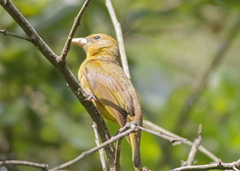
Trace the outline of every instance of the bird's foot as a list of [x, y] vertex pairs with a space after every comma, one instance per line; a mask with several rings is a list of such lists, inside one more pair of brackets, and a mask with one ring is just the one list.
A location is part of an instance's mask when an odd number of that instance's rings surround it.
[[99, 102], [100, 102], [97, 97], [92, 94], [89, 94], [88, 98], [84, 99], [85, 101], [89, 101], [93, 99]]

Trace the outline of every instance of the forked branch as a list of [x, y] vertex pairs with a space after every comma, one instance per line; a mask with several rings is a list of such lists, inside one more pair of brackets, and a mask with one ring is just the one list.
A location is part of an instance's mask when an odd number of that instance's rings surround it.
[[[68, 85], [73, 92], [77, 98], [82, 104], [88, 112], [94, 122], [96, 122], [98, 126], [97, 129], [102, 141], [103, 142], [109, 139], [110, 135], [105, 123], [101, 116], [99, 112], [92, 103], [91, 101], [87, 101], [83, 99], [86, 99], [87, 95], [79, 83], [66, 64], [66, 61], [62, 60], [59, 60], [59, 58], [49, 47], [38, 34], [28, 21], [17, 9], [12, 3], [10, 0], [6, 1], [4, 0], [0, 0], [0, 5], [7, 11], [23, 30], [31, 41], [44, 56], [50, 61], [53, 66], [55, 66], [66, 81]], [[106, 146], [105, 149], [108, 160], [108, 165], [109, 163], [110, 169], [114, 164], [115, 148], [113, 144], [109, 144], [109, 146]], [[81, 15], [82, 15], [81, 11], [85, 11], [80, 9], [80, 13], [77, 17], [78, 19], [74, 21], [80, 21], [80, 19]], [[70, 38], [74, 34], [76, 27], [73, 26], [73, 31], [70, 32]], [[86, 1], [83, 8], [81, 9], [85, 9], [90, 1], [86, 0]], [[68, 43], [70, 39], [69, 39], [63, 49], [68, 49]], [[64, 51], [63, 56], [65, 55], [65, 51], [63, 50]]]

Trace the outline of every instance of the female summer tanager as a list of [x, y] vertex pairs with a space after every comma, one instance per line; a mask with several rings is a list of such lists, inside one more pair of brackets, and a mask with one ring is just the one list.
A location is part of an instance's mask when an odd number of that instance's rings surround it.
[[[118, 125], [122, 127], [127, 123], [133, 121], [137, 121], [138, 125], [142, 126], [142, 115], [138, 99], [134, 88], [131, 82], [123, 70], [121, 64], [118, 46], [116, 40], [109, 36], [104, 34], [94, 34], [84, 38], [75, 38], [71, 42], [81, 47], [86, 51], [87, 57], [80, 67], [78, 74], [78, 77], [81, 85], [86, 92], [89, 93], [89, 98], [100, 112], [103, 117]], [[140, 151], [140, 144], [141, 132], [139, 131], [135, 133], [132, 133], [128, 136], [126, 138], [132, 147], [132, 156], [134, 163], [134, 167], [138, 170], [142, 170], [141, 166]]]

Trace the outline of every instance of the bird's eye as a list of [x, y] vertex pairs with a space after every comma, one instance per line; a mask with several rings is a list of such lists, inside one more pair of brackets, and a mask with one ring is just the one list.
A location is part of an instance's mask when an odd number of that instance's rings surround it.
[[94, 37], [96, 40], [101, 38], [102, 37], [98, 35]]

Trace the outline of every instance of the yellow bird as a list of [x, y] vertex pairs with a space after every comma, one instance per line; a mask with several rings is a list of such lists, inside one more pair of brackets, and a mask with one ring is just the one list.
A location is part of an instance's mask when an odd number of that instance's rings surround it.
[[[133, 121], [137, 122], [139, 126], [142, 126], [142, 115], [137, 95], [133, 86], [131, 82], [123, 70], [121, 64], [119, 52], [118, 44], [115, 39], [105, 34], [93, 34], [85, 38], [75, 38], [71, 42], [81, 47], [86, 51], [87, 57], [80, 67], [78, 74], [78, 78], [82, 87], [89, 95], [88, 99], [92, 101], [103, 117], [120, 126], [120, 127], [124, 127], [126, 123]], [[132, 147], [132, 157], [136, 170], [140, 171], [142, 170], [140, 154], [140, 144], [141, 132], [140, 129], [137, 133], [132, 133], [128, 136], [126, 138]]]

